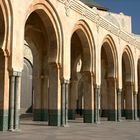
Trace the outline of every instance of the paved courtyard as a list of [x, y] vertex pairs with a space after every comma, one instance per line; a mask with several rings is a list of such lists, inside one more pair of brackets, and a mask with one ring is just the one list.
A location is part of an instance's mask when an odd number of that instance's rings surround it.
[[27, 120], [21, 121], [21, 131], [17, 132], [0, 132], [0, 140], [140, 140], [140, 122], [138, 121], [122, 121], [120, 124], [119, 122], [117, 123], [113, 122], [101, 121], [101, 124], [95, 125], [97, 124], [88, 124], [80, 123], [83, 121], [80, 119], [75, 120], [77, 121], [70, 121], [69, 123], [69, 127], [66, 128], [62, 127], [51, 127], [46, 125], [48, 124], [41, 122], [33, 122], [29, 120]]

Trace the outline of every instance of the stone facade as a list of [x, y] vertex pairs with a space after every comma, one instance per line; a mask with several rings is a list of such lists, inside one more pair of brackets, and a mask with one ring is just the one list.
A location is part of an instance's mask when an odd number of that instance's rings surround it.
[[131, 17], [125, 15], [121, 13], [117, 14], [98, 10], [94, 7], [90, 8], [78, 0], [22, 0], [18, 1], [14, 0], [0, 0], [0, 67], [1, 65], [0, 74], [0, 130], [19, 130], [20, 112], [25, 111], [30, 106], [34, 121], [48, 121], [48, 125], [55, 126], [64, 126], [68, 124], [68, 119], [75, 119], [78, 113], [83, 118], [83, 122], [88, 123], [99, 123], [101, 117], [105, 117], [110, 121], [120, 121], [124, 117], [127, 119], [137, 119], [140, 115], [140, 36], [132, 34], [131, 23]]

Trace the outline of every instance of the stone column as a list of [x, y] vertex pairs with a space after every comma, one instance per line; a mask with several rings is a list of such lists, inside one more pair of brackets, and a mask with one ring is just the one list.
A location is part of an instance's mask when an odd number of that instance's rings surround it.
[[116, 85], [116, 79], [114, 77], [110, 77], [107, 79], [108, 93], [108, 107], [109, 105], [108, 112], [108, 120], [111, 121], [117, 121], [117, 100]]
[[121, 103], [122, 89], [118, 89], [117, 94], [117, 120], [120, 121], [121, 121], [121, 104], [123, 103]]
[[133, 83], [128, 81], [128, 82], [125, 83], [125, 115], [126, 119], [129, 119], [134, 120], [134, 107], [133, 92]]
[[9, 130], [12, 131], [14, 130], [14, 102], [15, 98], [14, 100], [15, 86], [15, 76], [14, 75], [10, 75], [10, 92], [9, 97], [10, 95], [9, 102]]
[[69, 101], [69, 106], [68, 115], [68, 119], [73, 120], [75, 120], [76, 116], [76, 95], [78, 91], [78, 81], [76, 80], [71, 80], [70, 84], [70, 88]]
[[138, 111], [137, 104], [137, 99], [138, 95], [137, 97], [138, 93], [137, 91], [134, 91], [133, 97], [134, 95], [133, 99], [134, 97], [134, 119], [137, 120], [138, 120], [138, 112], [137, 109]]
[[17, 73], [19, 74], [15, 77], [15, 105], [14, 110], [15, 108], [14, 115], [14, 129], [16, 130], [20, 129], [19, 128], [20, 123], [19, 125], [20, 117], [20, 97], [21, 87], [20, 89], [21, 85], [21, 73]]
[[90, 72], [84, 72], [83, 88], [84, 92], [84, 123], [94, 123], [94, 94], [93, 75], [92, 76]]
[[61, 125], [65, 127], [66, 126], [68, 125], [68, 101], [69, 87], [69, 81], [68, 80], [64, 80], [63, 78], [61, 85], [61, 92], [62, 96], [61, 94], [62, 99], [61, 104], [62, 108], [61, 106], [62, 110], [61, 108], [62, 115], [61, 120]]
[[20, 95], [21, 89], [20, 91], [21, 87], [20, 89], [21, 83], [21, 72], [19, 72], [13, 71], [12, 73], [11, 71], [10, 78], [10, 92], [9, 107], [9, 130], [11, 131], [15, 130], [19, 130], [19, 125], [20, 109]]
[[138, 116], [140, 119], [140, 82], [138, 85], [138, 95], [137, 96], [138, 100], [137, 104], [138, 112]]
[[94, 106], [95, 104], [95, 123], [100, 123], [100, 112], [99, 114], [100, 110], [100, 86], [98, 85], [96, 85], [95, 90], [95, 94], [94, 95], [95, 99], [94, 103], [95, 101]]

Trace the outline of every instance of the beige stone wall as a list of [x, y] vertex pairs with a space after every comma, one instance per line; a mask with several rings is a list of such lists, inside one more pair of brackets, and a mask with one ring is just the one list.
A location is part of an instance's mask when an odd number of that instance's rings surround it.
[[123, 13], [122, 12], [120, 13], [107, 12], [98, 10], [99, 14], [101, 14], [104, 18], [108, 20], [123, 30], [129, 33], [132, 33], [132, 26], [131, 23], [132, 25], [131, 17], [128, 15], [126, 15]]

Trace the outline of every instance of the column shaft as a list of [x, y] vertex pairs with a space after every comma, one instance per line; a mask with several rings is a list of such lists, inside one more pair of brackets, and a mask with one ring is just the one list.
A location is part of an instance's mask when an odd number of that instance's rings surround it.
[[137, 94], [138, 96], [137, 91], [134, 91], [134, 98], [133, 96], [134, 100], [134, 119], [137, 120], [138, 120], [138, 112], [137, 109], [138, 111], [137, 104], [137, 96], [138, 98]]
[[121, 121], [121, 98], [122, 90], [120, 89], [118, 89], [117, 94], [117, 120], [120, 121]]
[[9, 130], [12, 131], [13, 131], [14, 127], [14, 100], [15, 86], [15, 76], [11, 75], [13, 76], [10, 76], [10, 94], [9, 107]]
[[20, 117], [19, 119], [20, 115], [20, 91], [21, 81], [21, 77], [17, 76], [16, 75], [15, 82], [15, 106], [14, 119], [14, 127], [17, 131], [19, 128], [19, 123]]
[[95, 88], [95, 95], [94, 93], [95, 99], [95, 123], [100, 123], [100, 115], [99, 110], [100, 112], [99, 108], [100, 110], [100, 86], [97, 85]]

